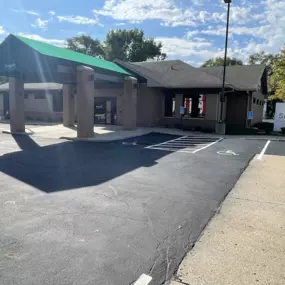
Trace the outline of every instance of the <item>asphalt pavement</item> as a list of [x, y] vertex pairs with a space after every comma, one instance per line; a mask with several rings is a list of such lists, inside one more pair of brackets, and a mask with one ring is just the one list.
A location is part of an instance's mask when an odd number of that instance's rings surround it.
[[[263, 149], [266, 141], [247, 140], [236, 138], [211, 141], [195, 153], [181, 152], [147, 148], [150, 146], [179, 138], [179, 136], [152, 134], [132, 139], [110, 143], [75, 142], [20, 136], [14, 137], [2, 134], [0, 138], [0, 270], [0, 284], [27, 285], [49, 284], [56, 285], [95, 285], [120, 285], [133, 284], [143, 273], [153, 277], [151, 284], [163, 284], [171, 278], [184, 256], [191, 248], [225, 197], [232, 188], [251, 159]], [[272, 141], [267, 150], [282, 152], [282, 145]]]

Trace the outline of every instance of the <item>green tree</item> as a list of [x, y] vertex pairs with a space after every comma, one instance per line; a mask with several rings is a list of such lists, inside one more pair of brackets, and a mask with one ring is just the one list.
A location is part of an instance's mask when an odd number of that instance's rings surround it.
[[119, 29], [110, 31], [107, 35], [105, 43], [105, 51], [106, 59], [111, 61], [116, 59], [120, 59], [125, 61], [138, 62], [149, 60], [151, 59], [156, 60], [163, 60], [166, 58], [166, 54], [162, 53], [162, 44], [155, 42], [153, 38], [146, 38], [143, 30], [134, 29], [132, 30]]
[[274, 94], [270, 96], [270, 99], [278, 99], [284, 101], [285, 99], [285, 46], [281, 51], [279, 57], [278, 55], [278, 59], [274, 60], [272, 66], [272, 74], [269, 81], [270, 85], [271, 90], [275, 90]]
[[0, 76], [0, 84], [4, 84], [4, 83], [8, 82], [8, 81], [7, 77]]
[[265, 64], [267, 67], [268, 76], [271, 76], [272, 74], [272, 65], [275, 60], [278, 59], [279, 55], [277, 54], [265, 53], [263, 50], [262, 52], [256, 53], [249, 56], [248, 61], [249, 64]]
[[[208, 67], [219, 66], [223, 66], [224, 64], [224, 58], [220, 57], [216, 57], [218, 58], [212, 58], [204, 62], [201, 66], [202, 67]], [[227, 57], [226, 61], [226, 65], [228, 66], [233, 65], [243, 65], [243, 64], [242, 60], [235, 58], [233, 58]]]
[[99, 57], [104, 58], [105, 56], [104, 48], [103, 47], [99, 40], [94, 39], [91, 37], [87, 35], [82, 35], [74, 37], [73, 37], [66, 40], [67, 42], [67, 48], [71, 49], [71, 50], [89, 55], [95, 57]]

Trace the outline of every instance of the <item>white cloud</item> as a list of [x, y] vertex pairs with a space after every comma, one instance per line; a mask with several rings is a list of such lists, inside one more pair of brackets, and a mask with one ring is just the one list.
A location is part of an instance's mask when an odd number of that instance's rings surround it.
[[98, 25], [102, 26], [99, 21], [97, 17], [93, 18], [89, 18], [81, 16], [57, 16], [57, 17], [60, 22], [64, 22], [63, 21], [75, 24], [92, 25]]
[[62, 47], [65, 46], [65, 40], [54, 39], [50, 39], [44, 38], [39, 35], [33, 34], [29, 34], [19, 33], [19, 35], [26, 37], [30, 39], [36, 40], [51, 44]]
[[206, 48], [209, 48], [213, 45], [209, 42], [207, 42], [195, 41], [182, 38], [175, 38], [177, 37], [169, 38], [163, 37], [159, 37], [155, 39], [157, 42], [161, 42], [163, 46], [162, 51], [173, 57], [177, 57], [181, 56], [185, 57], [194, 55], [198, 53]]
[[39, 18], [38, 17], [35, 21], [35, 23], [31, 25], [31, 26], [35, 28], [46, 29], [48, 22], [48, 20], [42, 20]]
[[20, 13], [24, 13], [36, 16], [39, 16], [39, 13], [29, 10], [25, 10], [11, 9], [13, 12]]
[[56, 14], [54, 11], [49, 11], [49, 14], [53, 16]]
[[197, 6], [202, 6], [204, 1], [202, 0], [192, 0], [192, 4], [193, 4]]
[[126, 23], [122, 22], [118, 23], [115, 23], [115, 26], [122, 26], [126, 25]]
[[189, 39], [196, 35], [200, 33], [200, 31], [198, 30], [191, 30], [193, 31], [189, 31], [186, 33], [186, 37]]
[[106, 0], [104, 5], [101, 10], [93, 10], [93, 13], [96, 15], [106, 16], [111, 17], [116, 20], [122, 21], [127, 21], [132, 22], [137, 21], [141, 22], [147, 20], [157, 20], [161, 21], [161, 26], [169, 26], [173, 27], [182, 26], [192, 26], [196, 25], [195, 20], [196, 19], [194, 10], [190, 8], [186, 9], [182, 9], [174, 4], [174, 0], [143, 0], [139, 1], [135, 0]]
[[3, 26], [0, 25], [0, 34], [4, 34], [6, 32]]

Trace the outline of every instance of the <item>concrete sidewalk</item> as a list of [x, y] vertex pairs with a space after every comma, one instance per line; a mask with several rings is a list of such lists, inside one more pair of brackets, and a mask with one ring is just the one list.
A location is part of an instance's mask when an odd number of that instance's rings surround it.
[[247, 285], [251, 284], [268, 285], [280, 285], [285, 284], [285, 163], [285, 157], [275, 156], [264, 156], [262, 160], [254, 159], [223, 203], [219, 212], [208, 225], [199, 240], [183, 261], [178, 270], [177, 275], [171, 285]]

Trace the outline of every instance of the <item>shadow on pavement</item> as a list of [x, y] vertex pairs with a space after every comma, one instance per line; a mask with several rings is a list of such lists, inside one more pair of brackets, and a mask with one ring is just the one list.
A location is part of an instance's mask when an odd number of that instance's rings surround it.
[[24, 151], [30, 151], [36, 149], [41, 147], [29, 136], [25, 135], [12, 135], [15, 141], [20, 148]]
[[66, 142], [58, 144], [41, 147], [36, 144], [29, 136], [18, 136], [14, 138], [23, 151], [5, 154], [0, 159], [0, 171], [23, 182], [31, 185], [47, 193], [71, 189], [98, 185], [141, 167], [150, 167], [156, 164], [156, 160], [170, 153], [167, 152], [152, 150], [129, 146], [125, 146], [119, 143], [102, 143]]

